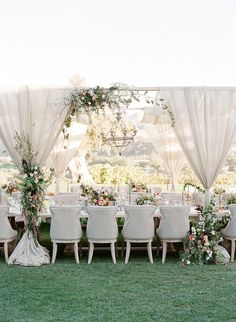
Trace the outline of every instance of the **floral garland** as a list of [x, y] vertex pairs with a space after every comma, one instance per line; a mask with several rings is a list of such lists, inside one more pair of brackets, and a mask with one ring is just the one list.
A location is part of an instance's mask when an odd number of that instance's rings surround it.
[[205, 189], [201, 187], [200, 186], [195, 184], [191, 182], [185, 182], [183, 186], [183, 191], [185, 191], [187, 187], [191, 187], [190, 186], [194, 188], [200, 192], [205, 193]]
[[77, 88], [73, 90], [68, 99], [67, 103], [69, 106], [69, 111], [67, 116], [64, 122], [65, 127], [64, 127], [63, 131], [65, 139], [68, 139], [69, 135], [67, 132], [67, 128], [69, 128], [71, 124], [73, 117], [78, 116], [82, 113], [86, 113], [91, 116], [92, 112], [98, 114], [101, 112], [105, 114], [105, 108], [107, 107], [110, 109], [120, 107], [122, 106], [126, 108], [134, 101], [140, 102], [140, 97], [143, 96], [148, 104], [154, 104], [159, 107], [161, 107], [164, 111], [168, 113], [171, 122], [171, 126], [175, 126], [175, 121], [173, 113], [169, 109], [167, 105], [163, 103], [164, 99], [159, 98], [156, 102], [151, 98], [148, 97], [148, 91], [143, 91], [143, 93], [139, 93], [139, 91], [135, 90], [130, 90], [127, 85], [121, 84], [115, 84], [107, 89], [98, 86], [94, 88]]
[[101, 87], [97, 86], [96, 88], [90, 88], [74, 89], [70, 95], [69, 100], [69, 112], [67, 117], [64, 123], [66, 128], [70, 127], [73, 116], [78, 115], [84, 112], [87, 113], [96, 112], [94, 113], [99, 113], [99, 111], [104, 111], [105, 106], [111, 107], [113, 102], [111, 94], [117, 89], [115, 87], [111, 87], [107, 90]]
[[45, 192], [47, 187], [50, 183], [52, 179], [53, 174], [53, 170], [51, 168], [49, 173], [45, 174], [42, 170], [39, 165], [35, 160], [38, 153], [35, 153], [28, 135], [25, 136], [24, 134], [20, 135], [17, 132], [15, 136], [16, 144], [16, 149], [22, 159], [22, 170], [21, 175], [19, 179], [19, 183], [21, 194], [21, 206], [22, 206], [25, 218], [26, 230], [32, 231], [35, 237], [37, 233], [36, 225], [38, 218], [39, 213], [42, 209], [45, 196]]
[[193, 221], [192, 226], [184, 242], [184, 252], [182, 256], [182, 262], [187, 265], [192, 264], [216, 264], [217, 260], [218, 252], [218, 245], [222, 240], [221, 233], [221, 229], [227, 224], [229, 220], [229, 216], [225, 216], [221, 219], [217, 218], [217, 217], [214, 211], [214, 204], [212, 203], [206, 208], [200, 216], [198, 221]]

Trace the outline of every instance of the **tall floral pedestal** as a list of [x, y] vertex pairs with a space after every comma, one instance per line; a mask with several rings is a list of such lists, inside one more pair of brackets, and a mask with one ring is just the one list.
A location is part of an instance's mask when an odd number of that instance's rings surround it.
[[45, 247], [41, 246], [30, 231], [26, 231], [17, 245], [10, 257], [9, 256], [8, 264], [13, 264], [25, 266], [39, 266], [50, 263], [50, 258], [48, 250]]

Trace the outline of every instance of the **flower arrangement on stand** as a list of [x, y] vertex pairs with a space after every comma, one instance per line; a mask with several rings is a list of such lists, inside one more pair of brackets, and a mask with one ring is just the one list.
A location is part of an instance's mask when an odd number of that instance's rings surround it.
[[214, 210], [214, 205], [212, 202], [200, 215], [198, 221], [193, 221], [191, 228], [184, 242], [184, 252], [182, 256], [182, 262], [185, 264], [216, 264], [219, 256], [219, 244], [222, 240], [221, 234], [221, 230], [228, 221], [229, 219], [227, 215], [222, 218], [217, 218], [216, 214]]
[[44, 199], [46, 194], [46, 189], [52, 178], [53, 174], [52, 170], [46, 175], [36, 161], [37, 152], [35, 153], [30, 140], [28, 136], [24, 134], [20, 135], [16, 133], [15, 137], [16, 143], [16, 149], [22, 159], [22, 164], [21, 175], [19, 179], [19, 185], [21, 193], [21, 205], [23, 210], [25, 225], [25, 233], [9, 259], [9, 264], [18, 264], [26, 266], [37, 266], [49, 263], [49, 258], [48, 251], [37, 242], [37, 224], [40, 212], [42, 211]]

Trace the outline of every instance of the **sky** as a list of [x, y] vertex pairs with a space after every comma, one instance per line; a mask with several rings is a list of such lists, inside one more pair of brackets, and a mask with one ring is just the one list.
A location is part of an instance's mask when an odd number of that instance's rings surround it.
[[119, 82], [134, 86], [236, 86], [236, 0], [20, 0], [2, 0], [0, 4], [0, 86], [17, 85], [68, 86], [72, 77], [76, 75], [84, 79], [88, 86], [108, 86], [113, 83]]

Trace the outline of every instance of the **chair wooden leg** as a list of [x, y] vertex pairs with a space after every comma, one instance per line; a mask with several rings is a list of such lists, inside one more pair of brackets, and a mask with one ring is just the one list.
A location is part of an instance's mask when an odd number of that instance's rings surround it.
[[78, 248], [78, 242], [75, 242], [74, 245], [74, 253], [77, 265], [78, 263], [79, 265], [79, 261]]
[[162, 259], [162, 263], [165, 263], [167, 248], [167, 242], [163, 241], [163, 248]]
[[159, 257], [160, 251], [160, 243], [157, 243], [157, 247], [156, 251], [157, 257]]
[[81, 259], [82, 255], [82, 245], [80, 241], [79, 243], [79, 256]]
[[115, 253], [116, 257], [119, 257], [118, 244], [118, 242], [116, 242], [115, 245]]
[[235, 250], [235, 240], [231, 240], [231, 262], [234, 262]]
[[115, 249], [115, 243], [111, 243], [111, 252], [113, 263], [116, 264], [116, 260]]
[[152, 248], [152, 242], [148, 242], [147, 245], [147, 247], [148, 255], [150, 263], [154, 264], [153, 263]]
[[88, 264], [90, 264], [92, 260], [94, 248], [94, 245], [91, 241], [89, 244], [89, 253], [88, 260]]
[[8, 262], [8, 242], [4, 242], [4, 250], [5, 260], [7, 264]]
[[52, 259], [51, 263], [54, 264], [56, 259], [57, 251], [57, 243], [55, 242], [53, 242], [53, 248]]
[[131, 243], [127, 241], [126, 244], [126, 249], [125, 264], [127, 264], [128, 263], [130, 254], [131, 247]]
[[121, 258], [125, 257], [124, 256], [124, 253], [125, 243], [123, 239], [122, 241], [122, 245], [121, 254]]

